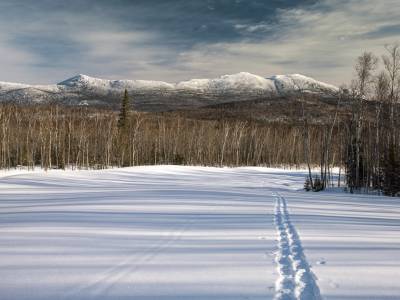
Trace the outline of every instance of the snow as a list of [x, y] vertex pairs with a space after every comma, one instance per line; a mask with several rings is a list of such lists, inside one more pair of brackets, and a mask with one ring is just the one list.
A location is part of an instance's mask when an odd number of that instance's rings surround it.
[[175, 85], [160, 81], [131, 80], [109, 80], [96, 78], [81, 74], [80, 74], [58, 84], [59, 86], [63, 86], [71, 88], [103, 89], [107, 90], [114, 89], [126, 89], [130, 90], [139, 89], [173, 89]]
[[279, 93], [284, 94], [296, 92], [300, 89], [315, 92], [329, 92], [333, 93], [339, 91], [336, 87], [299, 74], [285, 75], [277, 75], [270, 78], [266, 78], [246, 72], [229, 75], [224, 75], [218, 78], [212, 79], [195, 79], [174, 83], [170, 83], [159, 81], [129, 80], [108, 80], [96, 78], [80, 74], [64, 81], [58, 84], [58, 86], [69, 88], [100, 89], [110, 90], [115, 89], [126, 89], [130, 90], [141, 89], [194, 90], [198, 90], [204, 92], [215, 92], [220, 93], [228, 91], [263, 91], [271, 93]]
[[[265, 97], [272, 99], [276, 96], [283, 97], [290, 95], [297, 95], [301, 92], [314, 93], [323, 96], [332, 96], [339, 90], [335, 87], [305, 76], [296, 74], [288, 75], [279, 75], [267, 78], [245, 72], [227, 75], [212, 79], [195, 79], [174, 83], [169, 83], [161, 81], [141, 80], [110, 80], [92, 77], [80, 74], [56, 84], [50, 85], [31, 85], [15, 83], [0, 82], [0, 102], [15, 103], [57, 103], [71, 105], [108, 105], [118, 103], [125, 88], [135, 99], [136, 108], [140, 110], [144, 106], [147, 111], [157, 111], [174, 110], [187, 107], [188, 103], [178, 100], [182, 98], [192, 99], [190, 106], [196, 108], [213, 104], [225, 103], [229, 101], [253, 100]], [[157, 101], [150, 100], [157, 99]]]
[[284, 94], [293, 93], [298, 91], [302, 91], [318, 93], [326, 93], [329, 95], [333, 95], [339, 91], [338, 87], [322, 82], [318, 81], [312, 78], [299, 74], [291, 74], [289, 75], [276, 75], [270, 78], [275, 82], [276, 88], [279, 92], [279, 93]]
[[0, 299], [9, 299], [260, 299], [398, 299], [400, 288], [398, 281], [400, 274], [400, 199], [365, 195], [350, 195], [337, 190], [320, 193], [305, 192], [301, 190], [306, 172], [263, 168], [220, 168], [165, 166], [154, 166], [96, 171], [3, 171], [0, 176]]
[[25, 88], [30, 87], [30, 86], [26, 84], [18, 83], [4, 82], [0, 81], [0, 91], [6, 91], [18, 89], [22, 89]]
[[59, 90], [58, 86], [54, 85], [30, 85], [26, 84], [18, 83], [0, 82], [0, 93], [2, 92], [6, 92], [18, 90], [25, 91], [29, 91], [32, 93], [40, 91], [49, 92], [58, 92]]
[[27, 97], [40, 97], [36, 94], [40, 92], [46, 93], [51, 92], [60, 94], [73, 91], [89, 91], [102, 93], [102, 94], [113, 91], [120, 91], [124, 89], [132, 91], [183, 91], [193, 91], [218, 93], [233, 92], [241, 93], [248, 92], [263, 92], [271, 94], [276, 94], [285, 95], [298, 92], [300, 89], [315, 92], [327, 93], [331, 94], [339, 91], [336, 87], [313, 79], [305, 76], [296, 74], [288, 75], [279, 75], [266, 78], [246, 72], [241, 72], [236, 74], [226, 75], [213, 79], [195, 79], [174, 83], [169, 83], [161, 81], [137, 80], [109, 80], [92, 77], [86, 75], [80, 74], [54, 85], [31, 85], [14, 83], [0, 82], [0, 97], [2, 92], [6, 92], [23, 90]]
[[305, 300], [321, 300], [320, 290], [316, 282], [316, 278], [312, 271], [304, 253], [300, 238], [293, 224], [291, 223], [286, 201], [284, 197], [274, 194], [276, 199], [275, 212], [275, 221], [278, 238], [278, 249], [275, 260], [278, 267], [279, 276], [276, 282], [276, 300], [294, 299]]
[[228, 90], [264, 90], [272, 93], [276, 93], [275, 85], [273, 81], [250, 73], [244, 72], [239, 73], [231, 75], [224, 75], [219, 78], [215, 79], [194, 79], [175, 84], [178, 89], [197, 89], [205, 91], [208, 90], [214, 91], [218, 91], [222, 92]]

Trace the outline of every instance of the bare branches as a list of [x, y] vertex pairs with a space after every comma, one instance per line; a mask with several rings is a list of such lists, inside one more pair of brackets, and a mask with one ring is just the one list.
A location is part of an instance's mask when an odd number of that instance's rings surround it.
[[[290, 165], [299, 167], [307, 163], [314, 165], [321, 160], [319, 149], [323, 140], [318, 126], [312, 125], [308, 127], [308, 146], [305, 150], [299, 137], [301, 130], [298, 126], [276, 123], [255, 123], [250, 121], [228, 120], [200, 120], [185, 118], [176, 113], [161, 115], [134, 112], [128, 115], [123, 132], [118, 128], [118, 113], [114, 112], [83, 107], [73, 108], [46, 106], [17, 107], [0, 104], [0, 168], [8, 168], [22, 165], [31, 167], [40, 165], [44, 168], [104, 168], [114, 166], [127, 166], [151, 164], [183, 164], [221, 166], [233, 166], [256, 165], [275, 166]], [[334, 145], [333, 152], [339, 148]]]
[[356, 76], [357, 76], [356, 80], [358, 92], [360, 97], [364, 98], [368, 96], [370, 86], [373, 81], [373, 71], [377, 68], [378, 59], [373, 53], [369, 52], [365, 52], [357, 58], [355, 66]]
[[395, 101], [398, 97], [399, 87], [400, 63], [400, 46], [399, 42], [394, 44], [390, 44], [385, 46], [386, 54], [382, 56], [383, 63], [388, 76], [390, 81], [390, 94], [389, 96], [391, 101]]

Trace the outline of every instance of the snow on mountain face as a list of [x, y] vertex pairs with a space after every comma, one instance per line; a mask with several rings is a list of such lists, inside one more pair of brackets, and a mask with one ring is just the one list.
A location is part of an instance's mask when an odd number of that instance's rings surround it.
[[128, 90], [135, 99], [136, 108], [150, 111], [155, 110], [161, 111], [179, 109], [188, 107], [192, 108], [237, 101], [257, 99], [261, 97], [276, 97], [292, 95], [296, 95], [303, 92], [319, 94], [323, 96], [331, 96], [338, 92], [338, 88], [299, 74], [285, 75], [278, 75], [267, 78], [243, 72], [236, 74], [223, 76], [213, 79], [194, 79], [177, 83], [170, 83], [159, 81], [133, 80], [108, 80], [90, 77], [85, 75], [78, 75], [54, 85], [31, 85], [14, 83], [0, 82], [0, 102], [23, 103], [44, 103], [53, 102], [71, 105], [79, 105], [83, 103], [97, 105], [114, 106], [118, 105], [124, 89]]
[[57, 84], [61, 86], [68, 88], [99, 89], [126, 89], [130, 90], [139, 89], [165, 89], [169, 90], [173, 89], [178, 90], [194, 90], [220, 92], [238, 90], [238, 91], [245, 90], [249, 91], [260, 90], [274, 92], [276, 91], [274, 82], [272, 80], [248, 73], [243, 72], [237, 74], [229, 75], [225, 75], [215, 79], [194, 79], [173, 84], [160, 81], [132, 80], [107, 80], [94, 78], [84, 75], [78, 75]]
[[276, 89], [279, 93], [283, 95], [290, 93], [303, 92], [323, 93], [332, 95], [337, 93], [340, 90], [335, 86], [321, 82], [309, 77], [299, 74], [292, 74], [290, 75], [276, 75], [270, 78], [275, 82]]
[[134, 80], [108, 80], [90, 77], [85, 75], [81, 74], [66, 80], [57, 85], [71, 88], [98, 89], [126, 89], [130, 90], [139, 89], [173, 89], [175, 85], [164, 82], [158, 81]]
[[17, 83], [1, 82], [0, 83], [0, 92], [2, 91], [6, 91], [18, 89], [26, 88], [30, 87], [30, 85]]
[[258, 91], [262, 91], [284, 95], [299, 92], [309, 92], [334, 93], [338, 91], [338, 88], [332, 85], [324, 83], [303, 75], [298, 74], [284, 75], [278, 75], [266, 78], [245, 72], [241, 72], [233, 75], [226, 75], [213, 79], [194, 79], [173, 84], [160, 81], [132, 80], [107, 80], [95, 78], [84, 75], [78, 75], [60, 83], [58, 85], [66, 88], [99, 89], [105, 90], [122, 89], [134, 90], [139, 89], [144, 89], [149, 90], [154, 89], [177, 90], [195, 90], [205, 92], [214, 92], [219, 93], [236, 91], [241, 92], [245, 91], [249, 92]]
[[0, 91], [10, 91], [20, 89], [34, 88], [35, 89], [56, 92], [60, 89], [65, 90], [73, 89], [96, 90], [121, 90], [125, 89], [132, 90], [192, 90], [216, 92], [240, 91], [263, 91], [285, 95], [289, 93], [305, 91], [308, 92], [334, 93], [338, 91], [337, 87], [316, 80], [299, 74], [283, 75], [278, 75], [267, 78], [244, 72], [231, 75], [226, 75], [213, 79], [194, 79], [177, 83], [170, 83], [159, 81], [137, 80], [108, 80], [90, 77], [82, 74], [73, 77], [61, 82], [56, 85], [47, 85], [43, 86], [14, 83], [0, 82]]
[[219, 78], [215, 79], [193, 79], [189, 81], [180, 82], [176, 84], [176, 88], [181, 89], [192, 89], [217, 91], [238, 90], [262, 90], [270, 92], [274, 92], [276, 91], [274, 82], [272, 80], [248, 73], [244, 72], [239, 73], [231, 75], [225, 75]]

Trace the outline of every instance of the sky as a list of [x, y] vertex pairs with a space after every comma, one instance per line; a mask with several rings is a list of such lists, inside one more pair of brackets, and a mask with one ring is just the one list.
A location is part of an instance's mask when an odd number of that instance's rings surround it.
[[208, 78], [240, 72], [248, 72], [267, 77], [278, 74], [300, 73], [324, 81], [338, 85], [349, 82], [354, 74], [353, 67], [356, 57], [364, 51], [371, 51], [380, 56], [384, 51], [384, 44], [400, 42], [400, 0], [200, 0], [0, 0], [0, 81], [46, 84], [56, 83], [78, 74], [110, 79], [142, 79], [174, 82], [195, 78]]

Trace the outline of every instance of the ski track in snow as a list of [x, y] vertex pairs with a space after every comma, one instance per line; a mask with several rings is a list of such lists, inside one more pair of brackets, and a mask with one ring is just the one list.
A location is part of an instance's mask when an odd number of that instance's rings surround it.
[[277, 265], [279, 276], [275, 284], [276, 291], [274, 300], [322, 300], [319, 288], [316, 282], [316, 278], [311, 269], [304, 254], [303, 248], [298, 234], [290, 219], [286, 201], [283, 197], [278, 194], [273, 194], [276, 200], [275, 205], [274, 219], [278, 237], [278, 249], [275, 260]]

